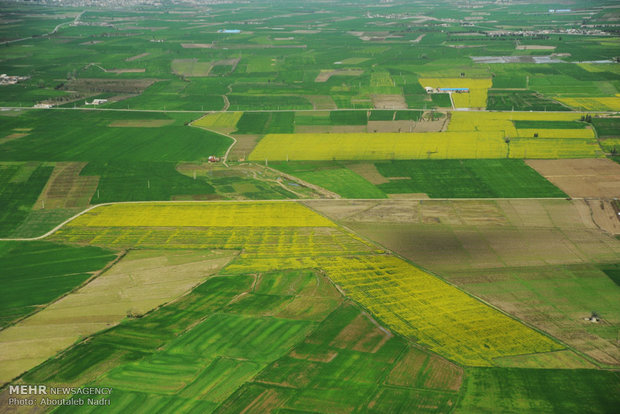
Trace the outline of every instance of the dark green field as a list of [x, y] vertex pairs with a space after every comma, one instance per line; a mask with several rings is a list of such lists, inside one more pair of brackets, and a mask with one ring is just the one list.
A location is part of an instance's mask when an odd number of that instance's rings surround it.
[[538, 413], [542, 412], [589, 413], [613, 413], [618, 407], [617, 395], [620, 388], [620, 377], [619, 373], [593, 370], [563, 370], [479, 368], [481, 369], [468, 369], [463, 386], [464, 390], [463, 398], [459, 401], [456, 411], [466, 413], [498, 412], [507, 413]]
[[527, 91], [514, 91], [490, 90], [488, 94], [487, 104], [487, 108], [491, 110], [518, 111], [568, 111], [571, 109], [559, 103], [548, 98], [546, 98], [535, 92]]
[[512, 122], [516, 128], [521, 129], [581, 129], [585, 128], [589, 125], [585, 122], [573, 121], [527, 121], [517, 120]]
[[517, 197], [521, 198], [538, 197], [562, 197], [566, 195], [520, 160], [419, 160], [415, 161], [396, 161], [381, 163], [375, 163], [379, 172], [386, 177], [410, 177], [410, 179], [399, 179], [377, 186], [386, 193], [425, 193], [434, 198], [476, 198], [495, 197], [506, 198]]
[[215, 195], [215, 188], [202, 179], [196, 180], [181, 174], [175, 169], [175, 163], [167, 162], [132, 162], [111, 160], [106, 162], [91, 162], [82, 170], [81, 175], [95, 175], [100, 177], [97, 189], [91, 200], [93, 204], [116, 201], [134, 201], [169, 200], [176, 196], [195, 197], [199, 199], [207, 199]]
[[592, 123], [596, 130], [599, 137], [610, 136], [620, 136], [620, 118], [606, 118], [592, 117]]
[[619, 286], [620, 286], [620, 264], [607, 264], [601, 266], [601, 270], [615, 283]]
[[368, 120], [366, 111], [333, 111], [329, 113], [332, 124], [339, 125], [366, 125]]
[[95, 247], [73, 247], [44, 242], [0, 242], [0, 281], [2, 285], [0, 305], [0, 328], [3, 328], [14, 321], [36, 310], [70, 291], [92, 276], [92, 273], [101, 269], [116, 257], [114, 253]]

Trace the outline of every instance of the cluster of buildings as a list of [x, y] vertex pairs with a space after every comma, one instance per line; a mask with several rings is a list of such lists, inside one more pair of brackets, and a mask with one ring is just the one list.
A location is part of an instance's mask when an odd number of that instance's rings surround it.
[[94, 99], [92, 100], [94, 101], [90, 102], [85, 101], [84, 104], [87, 105], [97, 105], [104, 104], [108, 102], [108, 99]]
[[12, 76], [5, 74], [0, 74], [0, 85], [4, 86], [5, 85], [12, 85], [16, 84], [21, 81], [23, 81], [29, 79], [29, 76]]
[[430, 87], [425, 87], [426, 92], [430, 94], [431, 93], [468, 93], [470, 92], [469, 88], [444, 88], [440, 87], [436, 88]]

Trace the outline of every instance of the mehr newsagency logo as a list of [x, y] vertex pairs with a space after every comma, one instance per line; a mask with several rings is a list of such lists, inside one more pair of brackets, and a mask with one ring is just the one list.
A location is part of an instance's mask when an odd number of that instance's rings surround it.
[[9, 393], [8, 406], [53, 406], [68, 405], [81, 406], [85, 405], [98, 406], [108, 406], [112, 403], [108, 397], [112, 394], [112, 388], [108, 387], [52, 387], [44, 385], [31, 385], [9, 385]]

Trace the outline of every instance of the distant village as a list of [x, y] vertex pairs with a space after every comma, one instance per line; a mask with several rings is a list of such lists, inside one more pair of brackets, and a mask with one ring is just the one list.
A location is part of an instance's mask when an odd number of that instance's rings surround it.
[[30, 78], [29, 76], [12, 76], [5, 74], [0, 74], [0, 86], [11, 85], [17, 84], [19, 82], [26, 80]]

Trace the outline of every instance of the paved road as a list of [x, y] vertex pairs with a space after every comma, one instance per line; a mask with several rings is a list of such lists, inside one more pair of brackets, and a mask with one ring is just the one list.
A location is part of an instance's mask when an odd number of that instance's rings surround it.
[[[176, 110], [154, 109], [107, 108], [100, 108], [94, 107], [90, 108], [78, 107], [54, 107], [50, 108], [18, 107], [0, 107], [0, 110], [29, 110], [33, 109], [44, 110], [67, 110], [100, 111], [135, 112], [176, 113], [197, 113], [202, 114], [213, 113], [236, 112], [312, 112], [339, 111], [361, 111], [378, 110], [370, 108], [342, 108], [326, 110], [306, 109], [249, 110], [229, 111], [219, 110], [215, 111], [195, 110]], [[431, 110], [438, 113], [459, 112], [473, 112], [524, 113], [543, 113], [540, 111], [508, 111], [481, 109], [458, 109], [454, 110], [446, 108], [435, 108]], [[544, 113], [553, 113], [564, 114], [572, 112], [581, 113], [585, 112], [599, 114], [618, 114], [620, 111], [544, 111]], [[392, 109], [400, 111], [432, 111], [428, 108], [410, 108], [408, 109]]]

